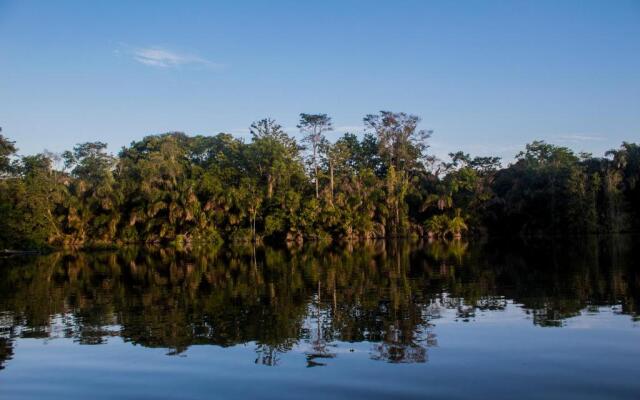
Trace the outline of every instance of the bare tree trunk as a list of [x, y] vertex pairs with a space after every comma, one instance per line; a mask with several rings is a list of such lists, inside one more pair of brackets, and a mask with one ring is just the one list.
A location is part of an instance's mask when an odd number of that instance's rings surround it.
[[316, 197], [318, 200], [319, 196], [319, 187], [318, 174], [317, 153], [317, 145], [314, 141], [313, 148], [313, 157], [314, 163], [315, 177], [315, 181]]
[[333, 207], [334, 191], [334, 173], [333, 162], [331, 161], [329, 162], [330, 172], [330, 203]]
[[395, 220], [394, 233], [397, 238], [398, 236], [400, 222], [399, 207], [399, 201], [400, 200], [396, 199], [395, 210]]
[[336, 282], [334, 277], [333, 288], [333, 312], [334, 316], [336, 315], [337, 311], [337, 297]]
[[257, 272], [257, 266], [256, 249], [255, 243], [254, 241], [252, 248], [252, 258], [254, 270], [254, 272]]
[[271, 174], [269, 174], [268, 176], [267, 174], [268, 189], [267, 194], [267, 198], [270, 199], [272, 198], [273, 190], [273, 178]]
[[255, 243], [256, 241], [256, 219], [257, 211], [255, 208], [252, 210], [250, 210], [251, 214], [251, 221], [250, 221], [252, 233], [252, 242]]
[[319, 196], [319, 188], [318, 173], [318, 169], [316, 165], [315, 170], [315, 181], [316, 197], [318, 200]]

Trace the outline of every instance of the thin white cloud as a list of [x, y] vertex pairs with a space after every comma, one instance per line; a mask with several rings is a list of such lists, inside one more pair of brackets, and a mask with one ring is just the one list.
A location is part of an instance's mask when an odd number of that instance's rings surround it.
[[146, 48], [138, 48], [130, 51], [135, 61], [148, 66], [163, 68], [172, 68], [189, 65], [219, 68], [223, 65], [216, 63], [195, 55], [179, 53], [159, 47], [148, 47]]
[[341, 133], [355, 133], [362, 132], [364, 129], [364, 125], [345, 125], [343, 126], [338, 126], [334, 127], [334, 131]]
[[555, 137], [556, 141], [567, 142], [571, 142], [576, 143], [574, 142], [595, 141], [601, 141], [605, 140], [605, 137], [597, 135], [581, 134], [569, 134], [565, 135], [560, 135]]

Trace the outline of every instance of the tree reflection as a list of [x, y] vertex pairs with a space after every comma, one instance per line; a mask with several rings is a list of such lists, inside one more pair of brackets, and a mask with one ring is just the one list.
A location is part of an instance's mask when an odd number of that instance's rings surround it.
[[13, 345], [11, 339], [5, 338], [0, 338], [0, 370], [5, 368], [4, 364], [7, 360], [11, 360], [13, 355]]
[[152, 248], [128, 248], [116, 253], [57, 253], [35, 258], [2, 260], [0, 271], [0, 367], [13, 356], [13, 338], [70, 338], [81, 344], [101, 345], [114, 336], [141, 346], [164, 348], [171, 355], [181, 354], [194, 344], [234, 345], [255, 342], [255, 364], [278, 366], [283, 354], [300, 347], [309, 366], [324, 365], [338, 354], [335, 347], [342, 342], [371, 342], [370, 358], [393, 363], [426, 362], [428, 348], [436, 345], [435, 323], [446, 312], [453, 313], [459, 321], [473, 321], [481, 311], [498, 312], [516, 304], [529, 313], [534, 324], [542, 326], [563, 326], [563, 321], [594, 305], [616, 305], [618, 311], [636, 317], [640, 298], [640, 274], [633, 260], [638, 260], [638, 248], [629, 239], [601, 240], [596, 238], [581, 245], [503, 245], [492, 243], [473, 246], [458, 242], [444, 243], [371, 242], [334, 249], [312, 246], [287, 250], [252, 246], [217, 249], [195, 248], [188, 251]]

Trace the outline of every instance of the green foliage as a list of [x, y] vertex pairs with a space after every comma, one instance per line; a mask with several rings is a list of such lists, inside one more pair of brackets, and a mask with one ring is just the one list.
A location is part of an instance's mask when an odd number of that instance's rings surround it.
[[[55, 168], [60, 158], [50, 153], [18, 157], [14, 143], [0, 135], [0, 248], [28, 248], [65, 245], [107, 247], [123, 243], [172, 243], [182, 248], [203, 242], [236, 241], [292, 242], [426, 236], [449, 239], [486, 233], [498, 234], [551, 235], [640, 230], [640, 146], [627, 142], [601, 159], [540, 141], [529, 143], [513, 164], [503, 168], [498, 157], [472, 157], [464, 152], [450, 153], [450, 162], [442, 162], [427, 154], [429, 132], [418, 130], [419, 117], [385, 111], [363, 118], [368, 131], [360, 137], [347, 132], [331, 144], [322, 134], [332, 128], [331, 119], [324, 114], [302, 114], [299, 126], [311, 147], [305, 150], [274, 121], [267, 118], [251, 124], [249, 143], [224, 133], [213, 136], [190, 136], [177, 132], [148, 136], [123, 148], [116, 157], [108, 153], [103, 142], [82, 143], [62, 154], [64, 168]], [[305, 169], [305, 159], [313, 167]]]
[[297, 126], [300, 130], [305, 135], [303, 140], [311, 145], [312, 152], [310, 161], [313, 167], [316, 198], [319, 198], [319, 152], [324, 140], [324, 132], [333, 130], [331, 118], [324, 114], [313, 114], [301, 113], [299, 123]]
[[461, 212], [458, 208], [452, 218], [445, 214], [438, 214], [431, 217], [425, 222], [425, 227], [427, 230], [427, 235], [432, 238], [436, 237], [445, 239], [450, 238], [456, 239], [461, 237], [462, 233], [467, 231], [468, 227], [464, 219], [461, 215]]
[[17, 150], [15, 146], [15, 142], [11, 141], [4, 137], [5, 136], [0, 135], [0, 176], [7, 174], [11, 172], [11, 157], [15, 154]]
[[[637, 189], [634, 183], [640, 175], [637, 165], [640, 158], [633, 145], [624, 144], [621, 150], [608, 152], [614, 159], [586, 157], [581, 159], [568, 149], [540, 142], [527, 145], [525, 152], [520, 153], [516, 163], [496, 173], [492, 187], [495, 198], [491, 199], [485, 217], [485, 222], [493, 231], [503, 233], [521, 233], [538, 235], [603, 232], [622, 232], [638, 228], [638, 208]], [[625, 169], [627, 156], [636, 167]]]

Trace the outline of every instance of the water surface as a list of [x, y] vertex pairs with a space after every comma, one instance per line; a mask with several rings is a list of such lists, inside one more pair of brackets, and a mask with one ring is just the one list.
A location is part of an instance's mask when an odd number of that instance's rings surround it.
[[339, 247], [308, 246], [298, 249], [236, 247], [182, 251], [154, 248], [131, 248], [116, 252], [84, 253], [58, 253], [38, 257], [0, 259], [0, 399], [45, 398], [67, 399], [136, 398], [198, 399], [211, 398], [326, 398], [573, 399], [640, 399], [640, 265], [640, 254], [637, 237], [616, 236], [568, 242], [454, 244], [382, 242]]

